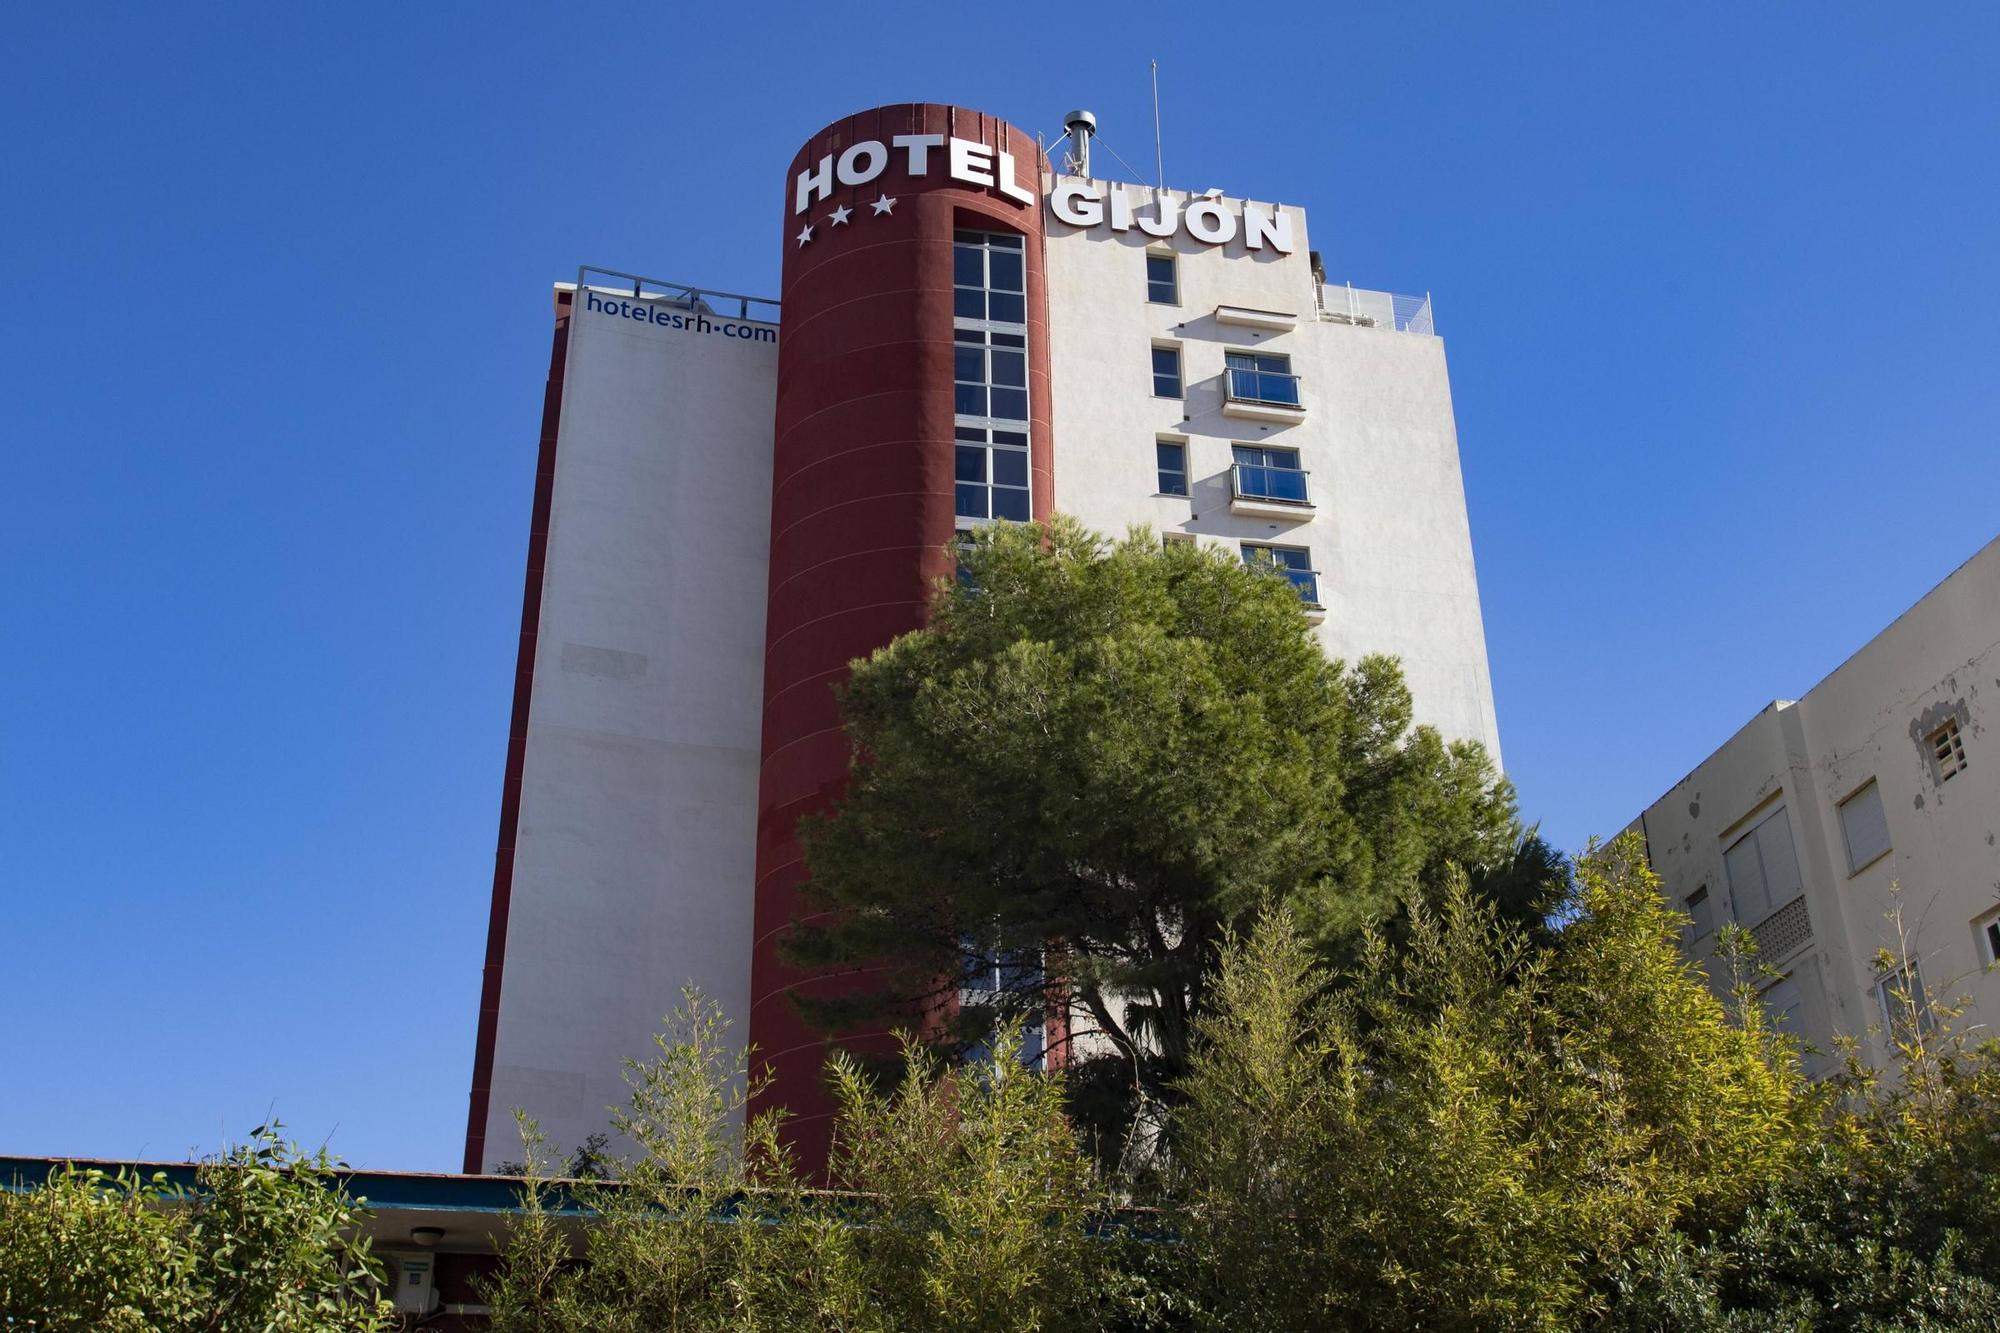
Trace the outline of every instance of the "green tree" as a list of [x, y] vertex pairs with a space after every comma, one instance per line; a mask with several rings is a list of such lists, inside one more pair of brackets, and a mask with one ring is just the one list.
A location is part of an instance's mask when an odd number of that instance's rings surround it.
[[1971, 1046], [1957, 1024], [1964, 1003], [1924, 986], [1899, 901], [1888, 915], [1895, 948], [1882, 950], [1874, 962], [1889, 991], [1890, 1022], [1882, 1033], [1892, 1057], [1886, 1072], [1862, 1064], [1850, 1042], [1846, 1070], [1816, 1097], [1817, 1131], [1791, 1170], [1768, 1182], [1744, 1215], [1701, 1218], [1629, 1254], [1617, 1274], [1606, 1328], [1644, 1330], [1702, 1326], [1728, 1330], [2000, 1330], [2000, 1045]]
[[126, 1172], [110, 1175], [69, 1165], [56, 1170], [39, 1186], [17, 1193], [0, 1190], [0, 1326], [22, 1326], [57, 1333], [144, 1333], [156, 1329], [192, 1328], [197, 1307], [191, 1254], [182, 1243], [178, 1222], [162, 1206], [171, 1196], [163, 1175], [147, 1180]]
[[1337, 986], [1287, 907], [1272, 907], [1248, 938], [1225, 952], [1173, 1135], [1181, 1223], [1193, 1258], [1195, 1298], [1214, 1327], [1566, 1328], [1597, 1307], [1625, 1252], [1690, 1217], [1735, 1214], [1790, 1165], [1804, 1131], [1795, 1060], [1755, 1019], [1736, 1023], [1676, 952], [1677, 922], [1629, 838], [1580, 864], [1574, 919], [1541, 951], [1459, 883], [1446, 889], [1437, 914], [1417, 905], [1401, 952], [1376, 939]]
[[795, 1170], [779, 1139], [781, 1111], [745, 1115], [767, 1076], [753, 1066], [754, 1051], [730, 1043], [727, 1022], [715, 1003], [691, 988], [657, 1040], [654, 1059], [625, 1063], [630, 1102], [611, 1122], [632, 1150], [627, 1157], [596, 1156], [597, 1177], [567, 1181], [562, 1188], [592, 1214], [581, 1253], [574, 1253], [567, 1233], [550, 1215], [545, 1147], [533, 1122], [522, 1116], [524, 1147], [523, 1221], [511, 1232], [500, 1273], [487, 1292], [496, 1333], [530, 1333], [582, 1327], [606, 1332], [784, 1327], [763, 1320], [791, 1304], [795, 1272], [782, 1255], [791, 1226], [801, 1225]]
[[[857, 1064], [841, 1059], [831, 1071], [839, 1101], [833, 1168], [844, 1191], [803, 1190], [778, 1141], [779, 1116], [767, 1112], [733, 1128], [757, 1082], [749, 1053], [729, 1046], [715, 1005], [691, 992], [650, 1061], [628, 1067], [632, 1106], [615, 1123], [637, 1152], [603, 1179], [550, 1183], [539, 1135], [525, 1118], [523, 1208], [486, 1295], [497, 1333], [551, 1333], [565, 1329], [678, 1331], [719, 1329], [1014, 1330], [1094, 1327], [1103, 1247], [1089, 1240], [1083, 1223], [1097, 1203], [1089, 1165], [1063, 1112], [1061, 1080], [1021, 1066], [1019, 1031], [1003, 1030], [989, 1059], [975, 1068], [948, 1069], [915, 1046], [898, 1085], [879, 1091]], [[550, 1208], [559, 1189], [595, 1214], [575, 1245]]]
[[40, 1330], [187, 1330], [283, 1329], [290, 1333], [339, 1333], [389, 1328], [388, 1304], [380, 1299], [381, 1270], [360, 1230], [366, 1203], [349, 1195], [326, 1151], [305, 1154], [274, 1124], [254, 1129], [248, 1142], [198, 1166], [192, 1191], [169, 1188], [163, 1175], [149, 1179], [62, 1167], [38, 1187], [19, 1194], [0, 1192], [0, 1319]]
[[[1515, 860], [1513, 793], [1482, 749], [1411, 725], [1411, 697], [1393, 660], [1371, 656], [1351, 665], [1326, 660], [1290, 584], [1212, 550], [1161, 545], [1143, 530], [1113, 544], [1061, 518], [1051, 526], [1005, 525], [982, 531], [963, 554], [964, 579], [939, 586], [928, 625], [857, 663], [841, 697], [854, 757], [848, 792], [835, 813], [802, 826], [809, 871], [802, 914], [784, 948], [794, 964], [854, 973], [857, 986], [843, 998], [806, 1004], [807, 1015], [834, 1031], [956, 1011], [939, 1038], [975, 1044], [1002, 1019], [1026, 1020], [1073, 1004], [1115, 1055], [1077, 1081], [1119, 1097], [1163, 1098], [1185, 1066], [1196, 1021], [1209, 1010], [1208, 975], [1224, 936], [1246, 926], [1273, 885], [1316, 949], [1339, 951], [1449, 863], [1494, 870]], [[997, 969], [1003, 984], [978, 1003], [957, 1005], [962, 975]]]
[[846, 1236], [856, 1258], [852, 1266], [884, 1328], [1001, 1331], [1100, 1327], [1109, 1249], [1089, 1236], [1086, 1224], [1103, 1203], [1090, 1164], [1065, 1113], [1061, 1077], [1024, 1068], [1019, 1026], [1005, 1025], [984, 1060], [950, 1069], [913, 1040], [905, 1039], [904, 1073], [891, 1091], [878, 1091], [860, 1065], [836, 1055], [831, 1072], [840, 1106], [834, 1149], [834, 1179], [867, 1198]]

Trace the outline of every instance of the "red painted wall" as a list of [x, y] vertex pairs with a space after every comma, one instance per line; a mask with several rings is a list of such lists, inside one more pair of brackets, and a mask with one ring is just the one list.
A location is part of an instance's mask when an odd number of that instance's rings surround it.
[[[794, 916], [803, 869], [794, 828], [801, 815], [830, 808], [842, 789], [850, 755], [832, 692], [850, 661], [921, 625], [931, 582], [952, 572], [945, 549], [954, 532], [952, 237], [958, 227], [1017, 231], [1026, 235], [1032, 500], [1036, 517], [1047, 517], [1051, 503], [1049, 380], [1040, 187], [1043, 158], [1031, 136], [979, 112], [934, 104], [902, 104], [862, 112], [829, 126], [806, 142], [784, 176], [782, 314], [775, 444], [749, 1036], [777, 1076], [769, 1099], [792, 1110], [792, 1139], [805, 1166], [824, 1166], [832, 1108], [822, 1080], [828, 1042], [805, 1026], [786, 996], [795, 989], [844, 985], [840, 977], [803, 977], [779, 963], [776, 945]], [[891, 149], [887, 171], [866, 186], [840, 187], [801, 216], [793, 213], [795, 177], [854, 143], [906, 134], [938, 134], [981, 142], [1014, 155], [1018, 177], [1038, 198], [1031, 206], [949, 179], [944, 148], [933, 149], [926, 175], [910, 178], [902, 150]], [[898, 201], [888, 214], [875, 214], [872, 202], [885, 195]], [[845, 225], [828, 219], [842, 205], [854, 211]], [[801, 246], [797, 234], [809, 222], [814, 237]]]
[[507, 932], [526, 743], [550, 521], [572, 295], [559, 291], [539, 444], [513, 702], [504, 774], [502, 809], [498, 834], [486, 956], [483, 971], [463, 1170], [475, 1175], [487, 1169], [485, 1142]]

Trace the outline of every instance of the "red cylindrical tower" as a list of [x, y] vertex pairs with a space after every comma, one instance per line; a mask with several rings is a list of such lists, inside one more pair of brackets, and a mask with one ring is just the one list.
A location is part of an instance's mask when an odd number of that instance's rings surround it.
[[[984, 505], [995, 517], [1048, 517], [1052, 500], [1048, 361], [1040, 189], [1044, 160], [1032, 137], [988, 115], [942, 104], [901, 104], [855, 114], [815, 134], [797, 154], [785, 179], [785, 246], [775, 438], [749, 1036], [777, 1075], [770, 1098], [794, 1112], [791, 1135], [804, 1166], [824, 1166], [832, 1106], [822, 1078], [827, 1041], [806, 1027], [787, 998], [795, 988], [841, 984], [797, 975], [778, 961], [777, 945], [793, 917], [804, 870], [795, 831], [800, 816], [830, 808], [842, 789], [850, 756], [832, 691], [852, 662], [922, 623], [931, 582], [952, 571], [947, 547], [965, 509]], [[979, 492], [954, 489], [961, 444], [983, 429], [991, 439]], [[1024, 338], [1026, 405], [1009, 390], [1016, 336]], [[1014, 485], [1023, 460], [1006, 448], [1021, 432], [1027, 436], [1026, 497]], [[1011, 300], [1013, 237], [1018, 237], [1024, 300]], [[976, 347], [990, 388], [965, 380]], [[960, 233], [986, 237], [984, 243], [954, 244]], [[991, 290], [980, 307], [979, 281]]]

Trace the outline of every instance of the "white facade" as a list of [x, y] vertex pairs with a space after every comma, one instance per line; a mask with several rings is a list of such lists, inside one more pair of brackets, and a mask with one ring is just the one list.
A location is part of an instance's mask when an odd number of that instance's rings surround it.
[[[1114, 536], [1136, 524], [1241, 551], [1245, 544], [1304, 549], [1324, 611], [1318, 632], [1329, 655], [1351, 661], [1371, 652], [1398, 656], [1412, 692], [1416, 718], [1453, 739], [1479, 740], [1499, 763], [1498, 735], [1443, 346], [1428, 330], [1428, 307], [1416, 331], [1401, 330], [1386, 297], [1374, 303], [1380, 318], [1349, 316], [1347, 288], [1326, 288], [1326, 313], [1310, 256], [1305, 214], [1297, 209], [1221, 199], [1224, 216], [1243, 219], [1247, 208], [1290, 225], [1289, 254], [1265, 238], [1252, 250], [1245, 225], [1225, 244], [1204, 244], [1185, 225], [1161, 240], [1134, 226], [1114, 230], [1110, 208], [1095, 226], [1075, 227], [1049, 216], [1047, 254], [1056, 508]], [[1232, 497], [1231, 467], [1236, 446], [1296, 450], [1308, 504]], [[1300, 410], [1226, 400], [1225, 354], [1232, 351], [1284, 356], [1295, 379]], [[1135, 217], [1158, 217], [1157, 198], [1184, 209], [1194, 196], [1091, 181], [1093, 196], [1124, 189]], [[1161, 494], [1156, 445], [1163, 441], [1185, 446], [1187, 495]], [[1179, 349], [1184, 396], [1156, 396], [1150, 355], [1155, 347]], [[1148, 256], [1173, 258], [1175, 302], [1149, 300]]]
[[1691, 913], [1686, 945], [1720, 987], [1728, 982], [1713, 958], [1717, 927], [1732, 919], [1753, 931], [1762, 961], [1783, 975], [1763, 989], [1766, 1006], [1818, 1053], [1807, 1060], [1813, 1073], [1831, 1069], [1836, 1036], [1856, 1038], [1865, 1057], [1878, 1064], [1888, 1058], [1877, 950], [1899, 951], [1891, 886], [1900, 885], [1902, 921], [1924, 988], [1935, 1002], [1965, 1002], [1961, 1023], [1975, 1038], [1992, 1035], [2000, 1021], [2000, 974], [1990, 968], [2000, 939], [2000, 756], [1994, 745], [2000, 700], [2000, 540], [1992, 542], [1800, 699], [1770, 704], [1636, 821], [1669, 900]]
[[486, 1134], [486, 1163], [520, 1156], [512, 1109], [525, 1108], [564, 1152], [608, 1126], [610, 1108], [625, 1104], [622, 1060], [646, 1055], [682, 985], [696, 984], [740, 1024], [748, 1008], [777, 329], [622, 293], [586, 290], [578, 295], [570, 324]]

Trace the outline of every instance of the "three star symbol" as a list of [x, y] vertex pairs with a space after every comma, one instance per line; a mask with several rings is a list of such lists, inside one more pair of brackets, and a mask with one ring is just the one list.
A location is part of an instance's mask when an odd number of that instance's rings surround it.
[[[825, 216], [829, 226], [843, 226], [848, 224], [854, 210], [845, 205], [841, 205]], [[871, 202], [871, 216], [891, 215], [897, 201], [896, 197], [882, 196]], [[795, 238], [798, 247], [803, 248], [814, 239], [815, 227], [807, 223]]]

